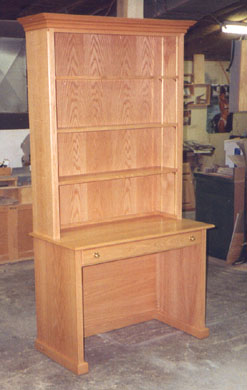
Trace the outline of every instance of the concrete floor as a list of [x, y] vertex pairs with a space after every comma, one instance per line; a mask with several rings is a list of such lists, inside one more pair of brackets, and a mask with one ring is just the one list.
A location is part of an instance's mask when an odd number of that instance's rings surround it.
[[34, 349], [35, 331], [35, 309], [33, 261], [0, 266], [0, 390], [39, 390], [43, 389], [62, 390], [109, 390], [113, 389], [126, 390], [172, 390], [247, 390], [247, 272], [238, 270], [233, 267], [225, 267], [224, 262], [210, 260], [208, 266], [207, 303], [207, 325], [210, 329], [210, 338], [203, 340], [198, 340], [182, 332], [169, 327], [156, 321], [152, 321], [88, 338], [85, 347], [86, 359], [89, 363], [90, 370], [89, 374], [78, 377], [55, 363]]

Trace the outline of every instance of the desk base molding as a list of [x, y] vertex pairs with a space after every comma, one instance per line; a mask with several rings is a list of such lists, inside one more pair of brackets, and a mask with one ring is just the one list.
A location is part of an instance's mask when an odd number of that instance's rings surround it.
[[205, 327], [199, 328], [197, 328], [193, 326], [178, 320], [178, 319], [171, 318], [165, 314], [163, 313], [157, 312], [157, 313], [154, 317], [154, 319], [158, 320], [161, 322], [165, 323], [165, 324], [182, 331], [191, 335], [197, 338], [202, 339], [207, 338], [209, 335], [209, 329]]
[[37, 339], [36, 338], [35, 347], [36, 349], [64, 367], [71, 371], [77, 375], [85, 374], [89, 372], [88, 363], [86, 362], [80, 362], [74, 361], [70, 359], [59, 351], [57, 351], [53, 348], [47, 345], [41, 341]]

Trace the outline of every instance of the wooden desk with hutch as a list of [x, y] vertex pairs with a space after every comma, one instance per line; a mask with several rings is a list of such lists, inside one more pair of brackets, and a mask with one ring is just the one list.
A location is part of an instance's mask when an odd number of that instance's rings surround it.
[[26, 32], [32, 168], [33, 211], [37, 320], [37, 333], [36, 348], [79, 375], [88, 372], [88, 364], [84, 361], [83, 340], [87, 336], [155, 318], [200, 338], [207, 337], [209, 332], [205, 325], [205, 242], [206, 230], [210, 225], [181, 219], [182, 193], [183, 56], [184, 34], [193, 22], [187, 21], [122, 19], [118, 18], [51, 14], [40, 14], [19, 19]]

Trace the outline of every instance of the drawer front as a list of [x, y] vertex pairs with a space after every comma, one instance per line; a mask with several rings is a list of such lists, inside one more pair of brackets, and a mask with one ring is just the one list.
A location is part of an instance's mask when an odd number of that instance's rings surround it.
[[88, 250], [84, 250], [83, 253], [82, 266], [97, 264], [109, 261], [118, 260], [126, 258], [134, 257], [162, 252], [168, 250], [199, 244], [201, 241], [201, 231], [197, 231], [195, 232], [185, 233], [181, 234], [152, 239], [148, 239], [137, 241], [130, 243], [126, 243], [115, 245], [106, 246]]

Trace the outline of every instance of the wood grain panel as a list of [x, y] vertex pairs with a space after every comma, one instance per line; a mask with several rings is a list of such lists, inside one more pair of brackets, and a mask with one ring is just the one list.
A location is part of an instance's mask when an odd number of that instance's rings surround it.
[[122, 243], [118, 245], [110, 245], [87, 250], [83, 250], [83, 258], [82, 262], [83, 266], [101, 264], [106, 262], [120, 260], [125, 258], [129, 258], [151, 254], [159, 253], [173, 249], [183, 248], [183, 247], [192, 245], [199, 244], [201, 240], [201, 231], [198, 232], [179, 234], [179, 241], [177, 235], [170, 235], [163, 237], [153, 239], [136, 241], [129, 243]]
[[59, 134], [58, 138], [59, 158], [59, 176], [77, 175], [91, 173], [114, 171], [139, 168], [161, 166], [160, 156], [161, 130], [157, 128], [155, 129], [132, 130], [95, 132], [85, 133]]
[[148, 213], [159, 210], [160, 204], [159, 192], [160, 180], [160, 176], [149, 176], [147, 177], [142, 177], [99, 182], [95, 182], [87, 184], [68, 185], [60, 187], [60, 201], [61, 223], [63, 225], [81, 223], [87, 221], [99, 221], [107, 219], [141, 213]]
[[87, 155], [86, 134], [84, 133], [68, 133], [64, 134], [58, 134], [58, 149], [59, 171], [59, 176], [76, 175], [82, 174], [86, 173], [86, 159]]
[[188, 330], [197, 337], [202, 338], [208, 336], [208, 330], [205, 326], [205, 256], [203, 249], [205, 246], [205, 235], [202, 231], [201, 234], [203, 236], [201, 245], [195, 245], [160, 254], [157, 271], [158, 275], [158, 301], [161, 318], [163, 312], [163, 320], [169, 323], [173, 326], [177, 326], [186, 331]]
[[66, 33], [55, 33], [55, 40], [56, 62], [56, 76], [72, 76], [105, 77], [153, 76], [159, 76], [161, 73], [161, 37], [144, 37], [113, 35], [80, 34]]
[[88, 372], [88, 364], [84, 361], [83, 340], [82, 281], [82, 275], [79, 261], [77, 260], [75, 252], [71, 251], [41, 240], [34, 239], [35, 259], [35, 274], [37, 326], [37, 335], [36, 346], [39, 350], [77, 374]]
[[161, 189], [162, 187], [161, 194], [162, 192], [161, 201], [161, 211], [168, 214], [172, 215], [176, 215], [176, 203], [175, 199], [176, 179], [176, 174], [174, 173], [169, 173], [165, 175], [162, 175], [161, 182]]
[[[63, 231], [59, 243], [60, 245], [73, 250], [85, 250], [94, 248], [105, 247], [111, 245], [122, 245], [122, 244], [138, 242], [153, 239], [171, 236], [176, 237], [182, 237], [183, 233], [190, 234], [194, 234], [195, 231], [199, 231], [215, 227], [213, 225], [209, 225], [201, 222], [194, 221], [187, 219], [178, 219], [165, 217], [160, 214], [156, 215], [141, 217], [143, 216], [138, 216], [107, 222], [109, 223], [85, 225], [75, 229], [68, 229]], [[178, 246], [180, 245], [182, 240], [180, 239]], [[172, 249], [170, 247], [166, 249]]]
[[[57, 115], [59, 128], [104, 125], [144, 123], [156, 123], [161, 121], [160, 110], [160, 105], [155, 103], [160, 100], [161, 80], [130, 80], [124, 81], [118, 80], [112, 81], [108, 80], [102, 81], [73, 81], [57, 80]], [[175, 104], [173, 99], [171, 103]]]
[[169, 77], [175, 77], [178, 75], [177, 62], [177, 54], [178, 56], [177, 47], [177, 37], [175, 36], [168, 36], [163, 38], [163, 65], [164, 67], [163, 72], [164, 76]]
[[116, 262], [101, 264], [96, 266], [84, 267], [83, 272], [85, 328], [85, 333], [87, 336], [95, 333], [108, 331], [114, 329], [138, 322], [143, 321], [143, 314], [148, 313], [149, 319], [153, 318], [150, 314], [156, 309], [156, 301], [155, 286], [156, 278], [155, 255], [122, 260]]
[[1, 206], [0, 209], [0, 218], [1, 222], [0, 227], [0, 263], [3, 262], [4, 262], [9, 259], [8, 248], [8, 207], [4, 206]]
[[75, 184], [80, 184], [94, 182], [114, 180], [120, 179], [124, 179], [136, 177], [142, 177], [147, 176], [158, 175], [177, 172], [177, 170], [173, 168], [161, 168], [160, 166], [154, 167], [134, 169], [129, 169], [123, 170], [94, 173], [84, 174], [85, 175], [64, 176], [59, 179], [60, 186]]
[[122, 180], [116, 180], [111, 182], [93, 183], [88, 184], [88, 196], [89, 220], [111, 218], [125, 216], [135, 214], [149, 213], [153, 211], [157, 210], [159, 194], [158, 188], [160, 179], [159, 176], [150, 176], [148, 177], [141, 177]]
[[32, 163], [32, 184], [34, 227], [34, 231], [47, 235], [54, 238], [59, 238], [60, 233], [59, 228], [58, 193], [57, 182], [58, 176], [57, 149], [56, 118], [56, 112], [54, 70], [55, 66], [53, 49], [54, 50], [53, 31], [39, 30], [31, 32], [26, 34], [27, 42], [27, 59], [28, 81], [29, 110], [30, 132]]
[[17, 213], [17, 222], [18, 230], [17, 228], [18, 242], [18, 254], [19, 258], [22, 258], [29, 257], [33, 256], [33, 241], [32, 236], [31, 238], [29, 234], [32, 232], [32, 219], [33, 221], [32, 214], [32, 205], [24, 205], [26, 206], [22, 206], [18, 207]]
[[12, 261], [16, 259], [18, 259], [18, 233], [17, 235], [18, 227], [18, 205], [14, 206], [10, 206], [8, 210], [8, 222], [7, 226], [8, 232], [8, 246], [9, 260]]
[[163, 103], [163, 112], [164, 122], [167, 123], [176, 123], [178, 118], [177, 113], [177, 81], [175, 80], [169, 80], [169, 79], [164, 81]]
[[88, 188], [86, 184], [77, 184], [73, 185], [64, 186], [60, 188], [60, 215], [61, 225], [66, 224], [79, 223], [88, 220], [88, 216], [87, 199], [88, 201], [87, 192]]
[[165, 127], [163, 130], [163, 135], [162, 156], [162, 165], [165, 167], [176, 168], [177, 166], [176, 150], [175, 146], [177, 141], [177, 131], [178, 131], [177, 127]]

